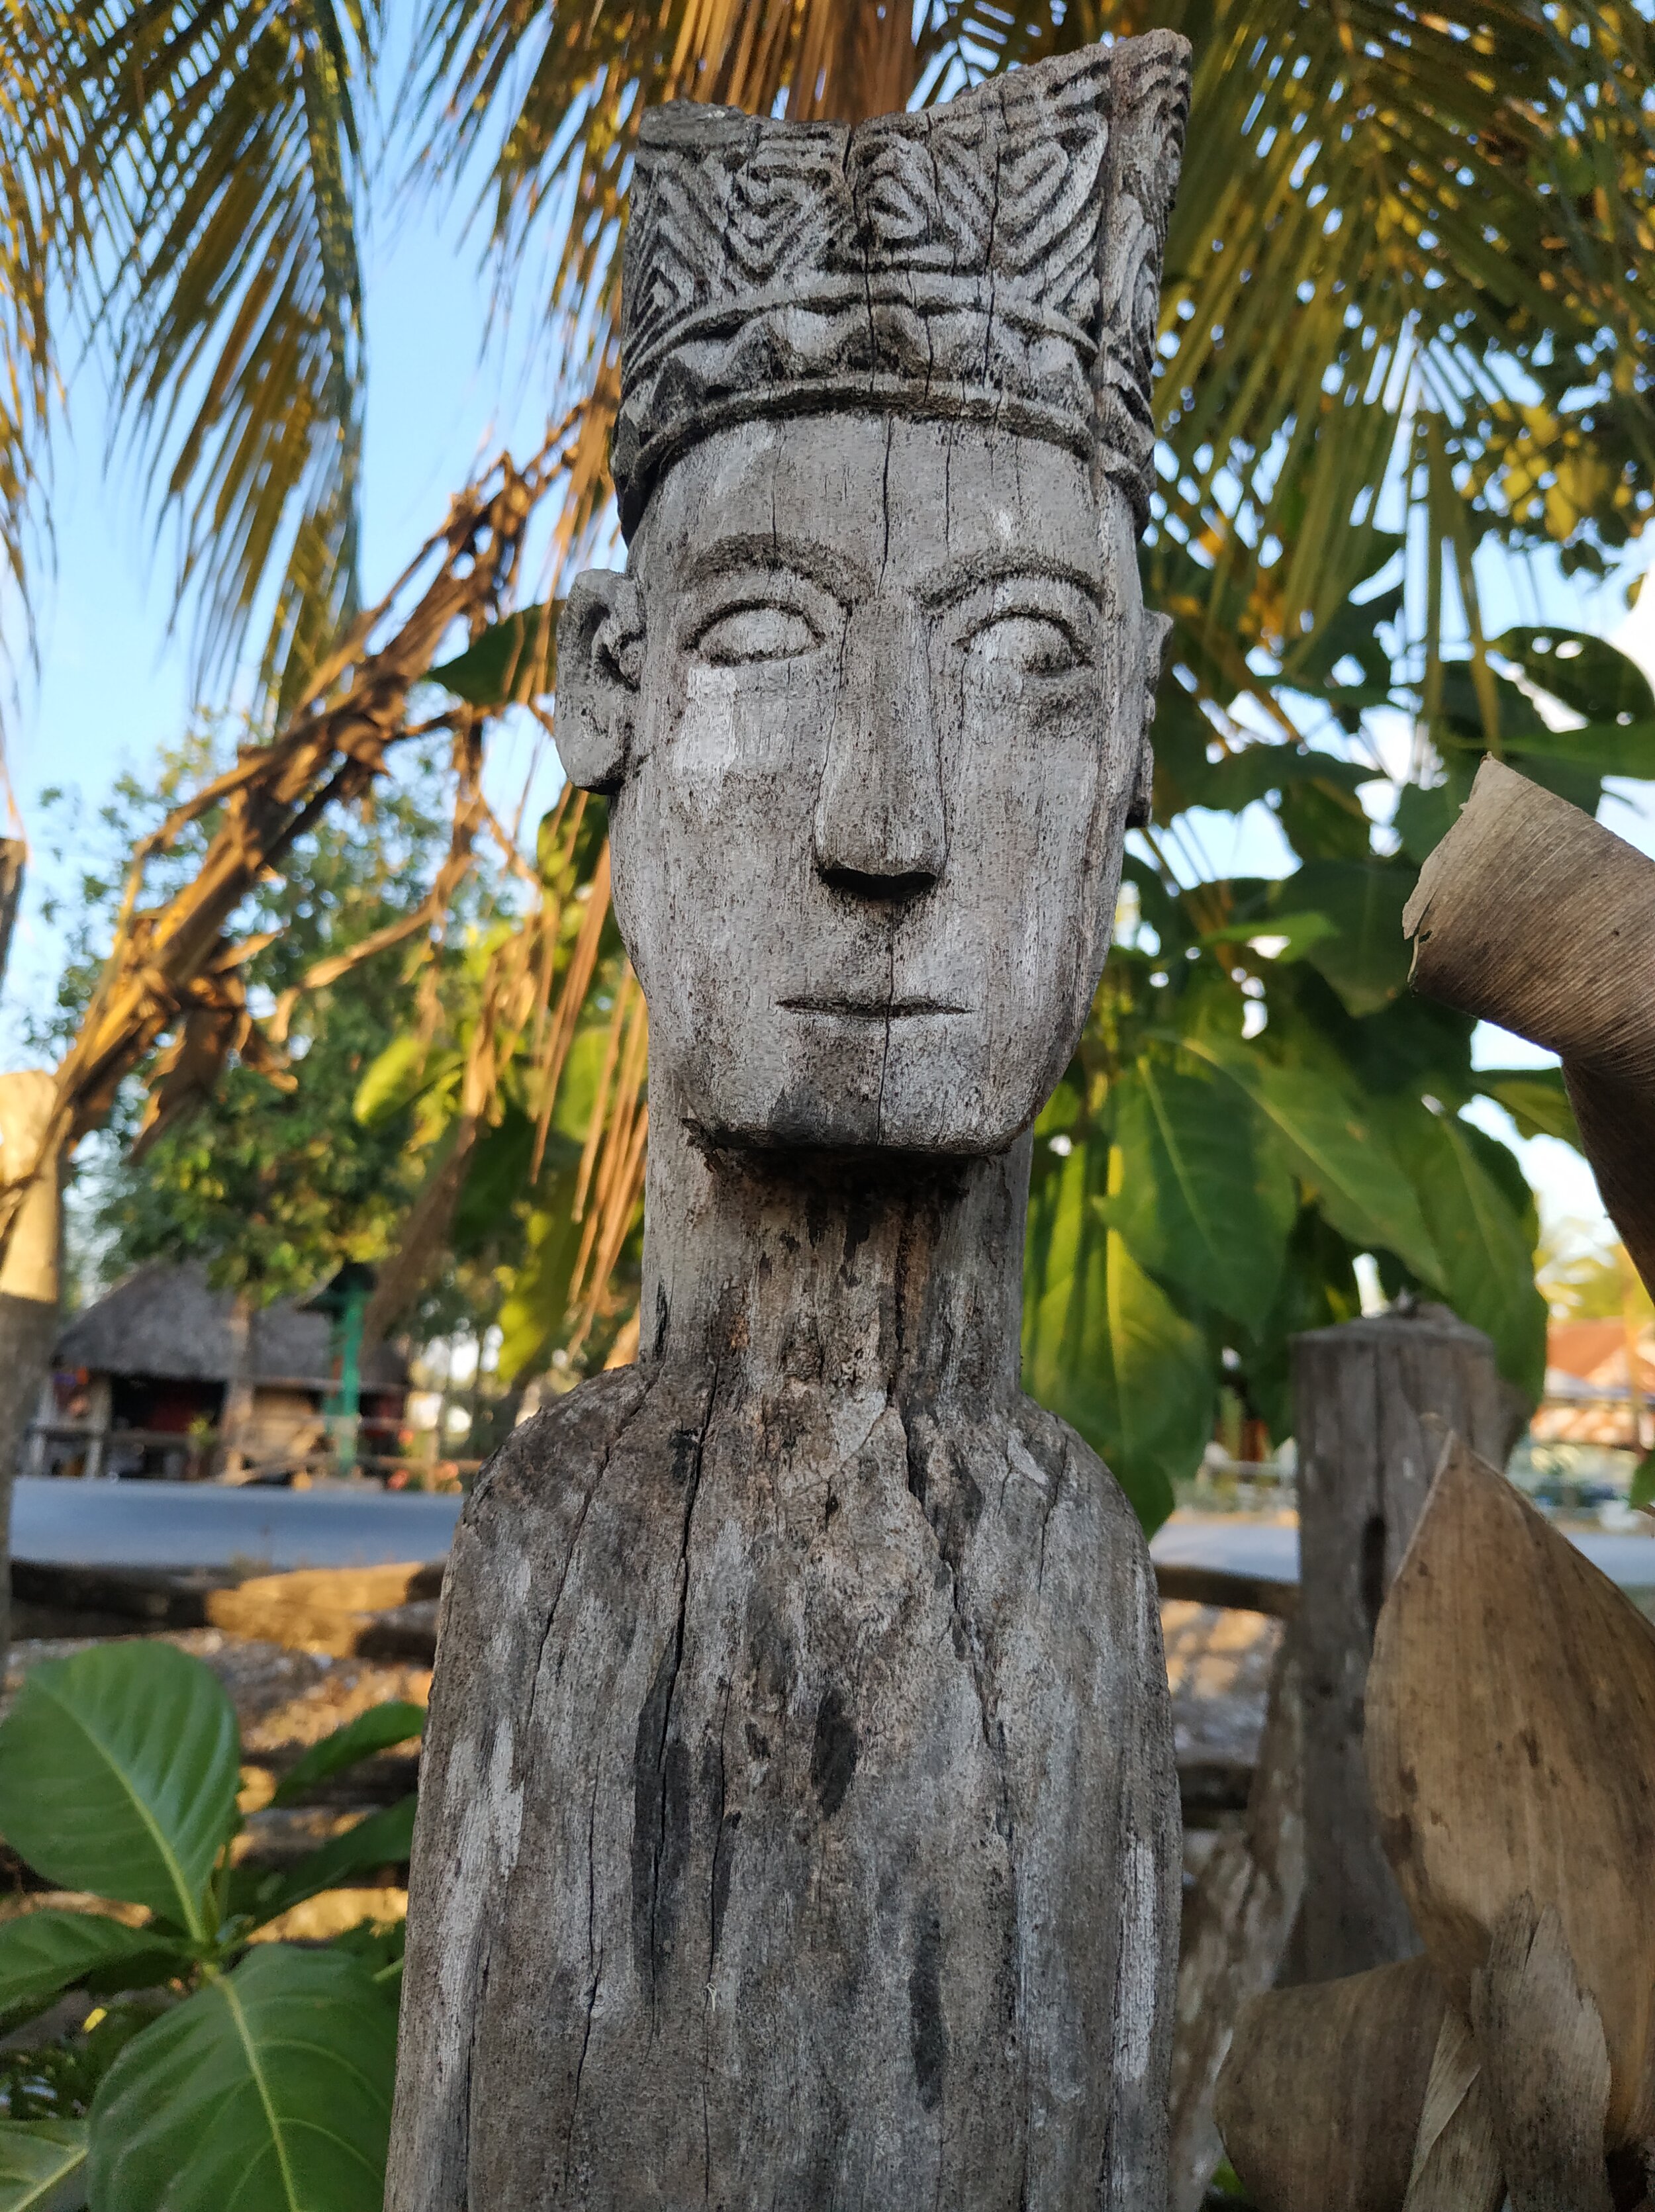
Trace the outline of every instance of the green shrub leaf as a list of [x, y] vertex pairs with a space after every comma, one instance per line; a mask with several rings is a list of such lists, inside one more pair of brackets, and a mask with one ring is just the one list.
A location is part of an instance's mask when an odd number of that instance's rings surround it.
[[88, 2192], [92, 2212], [381, 2212], [394, 2061], [396, 2010], [354, 1960], [333, 1952], [275, 1944], [256, 1947], [231, 1974], [212, 1982], [132, 2039], [100, 2083], [92, 2104]]
[[1375, 1122], [1334, 1080], [1301, 1066], [1276, 1066], [1253, 1050], [1191, 1036], [1183, 1045], [1227, 1075], [1275, 1127], [1295, 1166], [1312, 1188], [1329, 1222], [1360, 1249], [1390, 1250], [1423, 1281], [1439, 1285], [1442, 1267], [1413, 1188]]
[[88, 2130], [85, 2122], [47, 2120], [17, 2122], [0, 2120], [0, 2212], [78, 2212], [86, 2202], [84, 2172]]
[[287, 1805], [326, 1778], [385, 1749], [420, 1736], [425, 1723], [425, 1709], [409, 1701], [388, 1701], [368, 1709], [307, 1749], [276, 1788], [271, 1801], [273, 1805]]
[[[1539, 1231], [1532, 1199], [1518, 1180], [1510, 1155], [1482, 1132], [1449, 1114], [1437, 1115], [1417, 1104], [1394, 1113], [1390, 1137], [1432, 1222], [1434, 1240], [1442, 1257], [1442, 1285], [1455, 1314], [1493, 1339], [1500, 1372], [1536, 1402], [1543, 1388], [1548, 1310], [1534, 1280], [1534, 1251]], [[1510, 1164], [1510, 1176], [1502, 1173], [1500, 1162]]]
[[1031, 1203], [1025, 1261], [1024, 1376], [1029, 1393], [1073, 1425], [1105, 1460], [1148, 1532], [1172, 1510], [1174, 1480], [1193, 1474], [1212, 1431], [1216, 1392], [1204, 1334], [1135, 1260], [1121, 1234], [1109, 1226], [1104, 1198], [1105, 1181], [1118, 1187], [1124, 1170], [1110, 1172], [1110, 1148], [1101, 1136], [1075, 1146], [1057, 1171], [1043, 1177]]
[[1584, 1150], [1561, 1067], [1477, 1070], [1475, 1079], [1476, 1089], [1504, 1109], [1516, 1124], [1520, 1138], [1549, 1135], [1572, 1146], [1578, 1151]]
[[430, 672], [431, 678], [471, 705], [495, 709], [555, 688], [557, 623], [560, 603], [541, 604], [512, 613], [484, 631], [464, 653]]
[[189, 1950], [147, 1929], [136, 1929], [94, 1913], [48, 1908], [0, 1924], [0, 2017], [27, 2018], [42, 2009], [63, 1990], [82, 1986], [99, 1993], [145, 1987], [172, 1978], [191, 1965]]
[[30, 1866], [53, 1883], [144, 1905], [199, 1940], [207, 1934], [202, 1893], [235, 1819], [240, 1740], [229, 1699], [211, 1669], [167, 1644], [120, 1641], [33, 1667], [0, 1732], [0, 1832]]
[[1138, 1263], [1198, 1299], [1244, 1322], [1255, 1319], [1275, 1297], [1287, 1236], [1298, 1212], [1292, 1176], [1248, 1104], [1236, 1098], [1233, 1088], [1198, 1061], [1184, 1064], [1192, 1073], [1146, 1057], [1116, 1085], [1116, 1136], [1124, 1155], [1121, 1191], [1109, 1204], [1109, 1214]]

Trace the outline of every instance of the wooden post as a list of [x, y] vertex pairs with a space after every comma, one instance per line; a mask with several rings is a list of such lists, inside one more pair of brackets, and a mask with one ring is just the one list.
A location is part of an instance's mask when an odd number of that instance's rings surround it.
[[[61, 1209], [59, 1177], [55, 1157], [43, 1163], [28, 1188], [0, 1267], [0, 1669], [3, 1669], [9, 1627], [9, 1524], [12, 1486], [31, 1419], [37, 1409], [58, 1322]], [[55, 1091], [51, 1074], [31, 1071], [0, 1076], [0, 1176], [24, 1171], [24, 1165], [38, 1159]]]
[[1303, 1682], [1305, 1888], [1294, 1960], [1295, 1979], [1329, 1980], [1409, 1956], [1420, 1947], [1378, 1837], [1363, 1761], [1363, 1698], [1376, 1620], [1420, 1516], [1443, 1449], [1442, 1422], [1482, 1456], [1503, 1466], [1512, 1424], [1511, 1400], [1498, 1375], [1489, 1340], [1439, 1306], [1425, 1306], [1307, 1333], [1295, 1339], [1293, 1352], [1300, 1522], [1300, 1599], [1293, 1627]]
[[1153, 2212], [1165, 2207], [1180, 1837], [1168, 1695], [1148, 1548], [1123, 1494], [1080, 1437], [1019, 1393], [1020, 1300], [1031, 1126], [1081, 1033], [1105, 953], [1126, 826], [1142, 797], [1162, 622], [1142, 610], [1135, 544], [1151, 496], [1156, 281], [1182, 127], [1188, 48], [1163, 31], [1045, 59], [946, 106], [843, 131], [683, 105], [644, 119], [629, 220], [614, 476], [629, 567], [575, 579], [558, 626], [557, 744], [572, 780], [609, 794], [615, 915], [649, 1007], [650, 1099], [640, 1350], [515, 1430], [470, 1498], [450, 1565], [414, 1846], [388, 2212], [511, 2207], [946, 2208], [948, 2212]]

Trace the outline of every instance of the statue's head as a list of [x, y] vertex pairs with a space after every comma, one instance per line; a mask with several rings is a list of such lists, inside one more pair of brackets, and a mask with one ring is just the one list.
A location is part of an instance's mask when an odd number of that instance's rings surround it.
[[717, 1143], [997, 1152], [1027, 1127], [1074, 1051], [1105, 955], [1126, 826], [1147, 807], [1149, 720], [1164, 625], [1142, 608], [1135, 557], [1153, 470], [1149, 399], [1161, 253], [1181, 140], [1186, 48], [1163, 33], [1018, 71], [928, 114], [882, 118], [849, 131], [680, 105], [648, 118], [633, 194], [624, 279], [623, 395], [612, 456], [629, 568], [579, 578], [559, 625], [558, 744], [571, 778], [611, 795], [615, 909], [649, 1006], [651, 1067], [691, 1121]]

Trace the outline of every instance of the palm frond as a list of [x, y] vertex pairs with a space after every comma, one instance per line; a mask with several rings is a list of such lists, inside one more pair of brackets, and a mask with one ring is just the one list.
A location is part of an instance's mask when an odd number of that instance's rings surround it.
[[372, 0], [225, 0], [201, 8], [171, 0], [108, 0], [71, 13], [80, 64], [77, 110], [79, 178], [102, 235], [106, 280], [94, 307], [94, 333], [108, 343], [125, 415], [120, 434], [134, 441], [152, 490], [178, 525], [177, 599], [194, 605], [197, 672], [204, 680], [234, 662], [258, 610], [274, 600], [262, 661], [266, 691], [281, 712], [302, 691], [307, 672], [357, 611], [363, 346], [358, 240], [362, 161], [356, 103], [370, 83], [379, 16]]
[[[39, 495], [48, 457], [46, 441], [60, 386], [52, 310], [54, 300], [75, 283], [89, 239], [78, 197], [73, 188], [65, 103], [70, 81], [64, 43], [51, 11], [33, 0], [0, 0], [0, 562], [12, 588], [12, 605], [28, 620], [30, 555], [51, 532]], [[0, 656], [15, 664], [14, 642], [0, 639]]]

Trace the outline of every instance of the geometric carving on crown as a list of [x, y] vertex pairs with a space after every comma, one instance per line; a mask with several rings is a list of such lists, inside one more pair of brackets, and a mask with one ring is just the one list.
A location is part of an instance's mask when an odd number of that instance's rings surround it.
[[992, 416], [1080, 451], [1124, 481], [1141, 514], [1153, 465], [1148, 405], [1160, 260], [1187, 105], [1187, 46], [1171, 33], [1158, 33], [1060, 58], [992, 79], [944, 106], [843, 126], [745, 117], [738, 111], [677, 103], [647, 116], [640, 135], [624, 263], [621, 406], [611, 456], [624, 527], [630, 532], [661, 469], [696, 436], [764, 411], [862, 404], [898, 410]]

